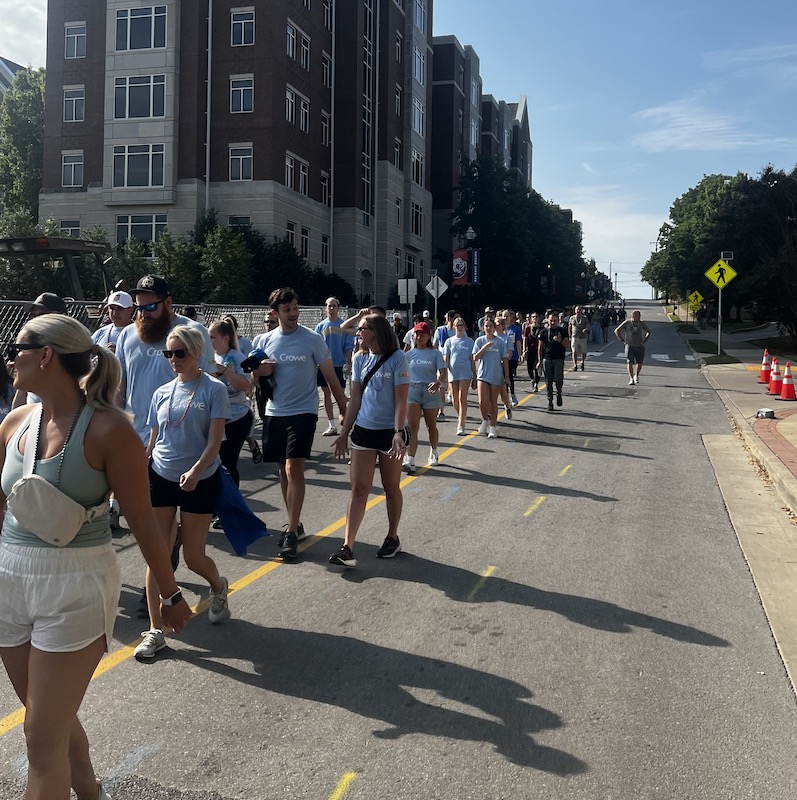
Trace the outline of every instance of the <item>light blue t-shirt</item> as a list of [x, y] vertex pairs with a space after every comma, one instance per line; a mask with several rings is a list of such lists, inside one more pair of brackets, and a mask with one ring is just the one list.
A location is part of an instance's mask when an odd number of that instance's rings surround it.
[[107, 347], [111, 344], [116, 345], [121, 333], [127, 326], [117, 327], [111, 323], [97, 329], [91, 336], [93, 342], [100, 346]]
[[489, 384], [500, 385], [504, 384], [504, 374], [502, 360], [509, 357], [507, 341], [501, 336], [495, 335], [492, 341], [486, 336], [481, 336], [476, 339], [472, 349], [473, 354], [479, 351], [487, 342], [491, 341], [493, 345], [491, 349], [486, 350], [476, 362], [477, 368], [477, 379]]
[[510, 360], [515, 361], [519, 359], [519, 347], [522, 340], [522, 329], [516, 324], [512, 324], [507, 327], [504, 335], [510, 345], [509, 354]]
[[[125, 410], [134, 415], [133, 424], [142, 441], [147, 445], [149, 438], [148, 415], [151, 401], [156, 389], [175, 378], [175, 374], [170, 363], [161, 352], [165, 348], [169, 333], [161, 342], [147, 343], [140, 340], [135, 323], [125, 327], [121, 333], [117, 342], [116, 355], [121, 364], [123, 380], [126, 386]], [[201, 331], [205, 344], [202, 358], [199, 364], [200, 368], [211, 374], [215, 372], [214, 353], [208, 331], [204, 326], [181, 315], [176, 315], [170, 328], [180, 325], [189, 325]]]
[[444, 357], [448, 357], [449, 369], [449, 380], [453, 381], [464, 380], [471, 380], [473, 376], [472, 363], [471, 359], [474, 341], [469, 336], [457, 337], [450, 337], [445, 341], [443, 349]]
[[428, 384], [438, 380], [438, 371], [445, 368], [445, 362], [442, 353], [436, 348], [426, 348], [420, 349], [414, 347], [405, 353], [409, 367], [411, 383], [419, 383]]
[[[395, 429], [395, 386], [409, 384], [410, 376], [406, 353], [398, 349], [379, 368], [370, 379], [362, 395], [361, 404], [355, 421], [358, 426], [372, 430], [380, 430]], [[365, 377], [381, 358], [380, 354], [356, 353], [352, 363], [352, 382], [361, 385]]]
[[[211, 419], [229, 419], [230, 411], [226, 385], [204, 373], [194, 381], [184, 382], [175, 379], [157, 389], [152, 397], [147, 422], [149, 427], [158, 428], [156, 441], [152, 454], [152, 465], [155, 472], [167, 480], [175, 482], [196, 463], [207, 445]], [[200, 477], [204, 479], [213, 475], [221, 462], [218, 454], [213, 462]]]
[[451, 328], [447, 325], [443, 325], [436, 328], [433, 335], [432, 341], [434, 345], [442, 350], [443, 347], [448, 338], [450, 338], [456, 335], [455, 329]]
[[[226, 372], [216, 377], [227, 387], [228, 397], [230, 405], [230, 422], [234, 422], [245, 416], [251, 407], [249, 398], [245, 392], [234, 388], [226, 378]], [[226, 367], [235, 374], [249, 377], [241, 368], [241, 364], [246, 358], [240, 350], [231, 349], [223, 356], [215, 354], [215, 362]]]
[[313, 331], [300, 325], [296, 330], [290, 333], [284, 333], [278, 328], [265, 334], [258, 335], [253, 343], [255, 348], [261, 348], [266, 354], [267, 358], [277, 362], [273, 372], [276, 385], [273, 394], [273, 398], [268, 400], [266, 407], [266, 416], [289, 416], [301, 414], [318, 414], [318, 395], [316, 378], [319, 365], [330, 359], [330, 354], [324, 339]]
[[316, 326], [315, 332], [323, 337], [329, 350], [332, 360], [334, 366], [339, 368], [344, 366], [347, 360], [346, 355], [354, 350], [354, 337], [346, 332], [339, 329], [343, 320], [333, 320], [325, 319]]
[[248, 356], [253, 348], [252, 342], [249, 338], [245, 336], [239, 335], [238, 338], [239, 347], [238, 348], [240, 352], [244, 355], [244, 357]]

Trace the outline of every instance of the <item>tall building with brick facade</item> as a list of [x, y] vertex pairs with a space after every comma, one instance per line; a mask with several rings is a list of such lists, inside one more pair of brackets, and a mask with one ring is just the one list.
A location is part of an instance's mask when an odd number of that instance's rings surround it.
[[430, 153], [432, 0], [277, 0], [246, 4], [229, 0], [169, 1], [148, 5], [140, 0], [49, 0], [44, 185], [40, 200], [41, 218], [52, 217], [74, 236], [92, 225], [103, 225], [112, 241], [152, 241], [164, 230], [187, 233], [203, 210], [214, 208], [222, 224], [254, 226], [268, 237], [288, 238], [310, 263], [342, 275], [356, 288], [362, 302], [388, 302], [399, 279], [409, 272], [424, 280], [431, 256], [431, 195], [427, 186]]

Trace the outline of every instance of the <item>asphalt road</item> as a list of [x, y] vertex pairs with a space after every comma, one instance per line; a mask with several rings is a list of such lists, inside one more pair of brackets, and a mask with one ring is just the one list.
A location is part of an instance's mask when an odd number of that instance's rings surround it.
[[[309, 541], [295, 566], [275, 561], [276, 537], [259, 542], [246, 560], [233, 557], [222, 535], [211, 534], [211, 551], [233, 587], [230, 622], [212, 628], [203, 613], [152, 664], [139, 664], [129, 656], [143, 623], [135, 617], [143, 570], [131, 536], [116, 538], [124, 579], [122, 606], [108, 667], [90, 685], [81, 715], [93, 746], [95, 764], [115, 800], [311, 798], [317, 800], [560, 798], [570, 800], [724, 799], [791, 800], [797, 795], [797, 708], [701, 437], [705, 434], [732, 436], [724, 409], [657, 305], [642, 303], [643, 315], [654, 329], [640, 386], [628, 386], [619, 344], [592, 345], [586, 371], [566, 375], [564, 408], [547, 413], [543, 396], [527, 396], [528, 380], [519, 384], [520, 409], [499, 427], [500, 438], [456, 437], [451, 416], [442, 426], [440, 466], [405, 480], [401, 537], [405, 551], [392, 561], [374, 558], [385, 532], [385, 510], [376, 492], [355, 550], [359, 568], [344, 572], [325, 561], [340, 542], [348, 485], [345, 466], [331, 458], [320, 424], [302, 521], [319, 536]], [[0, 685], [0, 797], [21, 797], [24, 745], [17, 703], [6, 683]], [[245, 486], [254, 507], [277, 533], [284, 520], [276, 477], [243, 452]], [[206, 590], [181, 566], [179, 582], [195, 599]]]

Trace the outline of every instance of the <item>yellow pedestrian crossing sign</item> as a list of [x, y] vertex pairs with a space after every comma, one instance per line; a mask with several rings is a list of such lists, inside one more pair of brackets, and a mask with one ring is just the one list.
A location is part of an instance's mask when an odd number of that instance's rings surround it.
[[701, 307], [701, 303], [699, 302], [690, 302], [689, 305], [689, 309], [693, 312], [697, 312]]
[[689, 295], [689, 299], [691, 304], [695, 304], [699, 305], [704, 299], [704, 298], [700, 292], [696, 290]]
[[724, 260], [720, 259], [703, 274], [719, 289], [722, 289], [739, 274]]

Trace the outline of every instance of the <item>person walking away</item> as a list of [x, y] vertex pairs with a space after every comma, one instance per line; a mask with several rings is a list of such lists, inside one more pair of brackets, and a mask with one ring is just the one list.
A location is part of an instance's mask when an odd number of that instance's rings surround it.
[[[216, 495], [220, 463], [219, 450], [230, 410], [226, 386], [203, 371], [200, 365], [204, 349], [204, 338], [195, 326], [176, 326], [170, 333], [161, 357], [168, 361], [176, 374], [175, 379], [157, 389], [152, 397], [148, 419], [151, 434], [146, 453], [150, 458], [149, 473], [151, 502], [154, 509], [156, 529], [170, 550], [175, 544], [175, 518], [179, 507], [183, 555], [188, 568], [206, 580], [210, 586], [209, 623], [218, 624], [229, 618], [227, 579], [221, 576], [214, 561], [205, 551]], [[150, 623], [150, 629], [142, 633], [142, 641], [134, 650], [135, 659], [142, 661], [151, 660], [166, 644], [163, 619], [158, 602], [161, 588], [153, 571], [148, 568], [145, 577]]]
[[[156, 532], [148, 488], [145, 449], [126, 415], [114, 403], [121, 370], [111, 351], [93, 344], [88, 330], [76, 320], [60, 314], [50, 314], [29, 320], [5, 352], [18, 389], [37, 393], [40, 403], [15, 409], [0, 423], [0, 462], [3, 516], [0, 543], [0, 658], [17, 695], [26, 708], [24, 730], [27, 746], [26, 798], [30, 800], [68, 800], [72, 788], [80, 800], [111, 800], [94, 774], [87, 737], [77, 715], [94, 670], [111, 643], [120, 594], [120, 574], [111, 538], [107, 500], [112, 489], [129, 511], [134, 536], [165, 597], [161, 598], [163, 623], [179, 634], [192, 615], [181, 595], [170, 566], [168, 548]], [[44, 512], [45, 520], [25, 514], [27, 526], [13, 515], [12, 490], [23, 475], [25, 450], [33, 457], [33, 474], [89, 512], [77, 532], [56, 515], [56, 532], [68, 544], [59, 548], [39, 535], [51, 509], [23, 508], [17, 512]]]
[[344, 458], [351, 454], [350, 480], [351, 491], [347, 508], [344, 542], [340, 549], [329, 557], [329, 563], [346, 567], [355, 567], [357, 563], [353, 553], [356, 538], [363, 519], [378, 460], [381, 481], [385, 494], [388, 523], [388, 532], [377, 554], [377, 558], [392, 558], [402, 550], [398, 530], [403, 504], [400, 486], [402, 459], [408, 440], [406, 425], [410, 374], [406, 355], [398, 346], [398, 341], [386, 319], [378, 315], [366, 315], [358, 326], [364, 349], [353, 358], [351, 396], [340, 435], [333, 444], [335, 458]]
[[539, 388], [538, 349], [538, 341], [539, 335], [543, 328], [540, 322], [540, 315], [536, 312], [529, 315], [529, 322], [524, 333], [522, 358], [526, 360], [529, 377], [532, 382], [532, 392], [537, 392]]
[[[508, 357], [514, 344], [512, 334], [507, 333], [506, 328], [506, 321], [501, 312], [498, 311], [494, 320], [496, 335], [503, 339]], [[507, 419], [512, 419], [513, 415], [509, 389], [509, 382], [511, 373], [508, 372], [507, 382], [500, 387], [499, 398], [502, 401]]]
[[[350, 371], [354, 340], [353, 336], [341, 330], [341, 320], [339, 316], [340, 302], [336, 297], [329, 297], [325, 302], [327, 318], [318, 324], [315, 329], [316, 333], [322, 336], [330, 353], [334, 370], [339, 382], [342, 387], [346, 384], [344, 371]], [[337, 436], [338, 432], [336, 423], [333, 416], [333, 408], [331, 391], [320, 370], [317, 375], [317, 384], [322, 389], [324, 406], [328, 421], [328, 426], [321, 436]]]
[[625, 346], [627, 365], [629, 377], [629, 385], [635, 385], [639, 383], [639, 377], [644, 360], [645, 352], [645, 345], [651, 334], [650, 330], [646, 323], [641, 320], [641, 312], [634, 309], [630, 319], [619, 324], [615, 329], [615, 335]]
[[542, 366], [545, 377], [549, 412], [554, 410], [553, 400], [554, 388], [556, 389], [556, 403], [559, 408], [563, 405], [562, 395], [564, 372], [564, 363], [568, 342], [567, 330], [558, 324], [558, 317], [554, 312], [548, 315], [548, 325], [540, 334], [538, 341], [538, 369]]
[[427, 323], [421, 322], [414, 325], [414, 345], [406, 354], [410, 375], [410, 386], [408, 396], [408, 416], [410, 439], [403, 465], [410, 475], [416, 472], [415, 457], [418, 446], [418, 438], [421, 416], [423, 416], [429, 434], [430, 450], [427, 463], [431, 466], [436, 465], [439, 459], [437, 450], [438, 444], [437, 414], [441, 404], [441, 388], [445, 363], [442, 353], [431, 343], [431, 330]]
[[474, 361], [477, 366], [477, 387], [479, 404], [482, 420], [478, 432], [490, 438], [497, 438], [498, 398], [502, 387], [508, 385], [508, 354], [505, 340], [496, 334], [495, 320], [487, 317], [483, 322], [484, 334], [475, 340], [472, 353]]
[[574, 372], [578, 370], [578, 357], [581, 356], [581, 370], [584, 371], [588, 339], [590, 328], [590, 323], [585, 313], [585, 310], [581, 305], [575, 309], [574, 315], [570, 317], [569, 326], [569, 337], [571, 346]]
[[465, 322], [461, 316], [454, 319], [455, 336], [448, 338], [444, 344], [443, 353], [445, 362], [448, 372], [449, 384], [453, 403], [458, 421], [457, 434], [463, 436], [466, 432], [466, 426], [468, 403], [468, 393], [470, 388], [477, 389], [477, 377], [475, 364], [472, 355], [474, 341], [467, 334]]
[[511, 309], [507, 309], [502, 312], [505, 324], [505, 333], [507, 340], [511, 346], [509, 361], [509, 392], [511, 401], [514, 406], [519, 405], [515, 391], [515, 382], [517, 370], [520, 359], [520, 354], [523, 339], [521, 327], [518, 325], [516, 312]]

